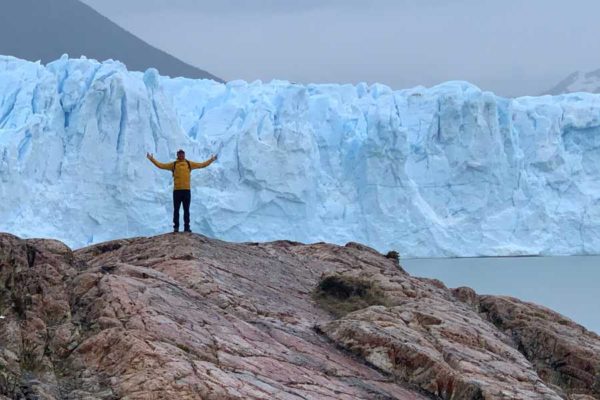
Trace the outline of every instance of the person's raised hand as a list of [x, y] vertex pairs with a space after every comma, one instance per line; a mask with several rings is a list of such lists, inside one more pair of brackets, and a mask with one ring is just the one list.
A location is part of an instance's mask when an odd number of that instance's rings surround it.
[[149, 153], [147, 153], [147, 158], [150, 160], [154, 159], [153, 158], [153, 154]]
[[216, 159], [217, 161], [217, 156], [218, 155], [214, 154], [211, 156], [211, 160], [214, 162]]

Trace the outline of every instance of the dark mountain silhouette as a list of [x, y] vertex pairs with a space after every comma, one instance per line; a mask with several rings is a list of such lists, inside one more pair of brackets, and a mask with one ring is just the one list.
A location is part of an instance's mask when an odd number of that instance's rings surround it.
[[222, 80], [207, 72], [192, 66], [148, 44], [119, 26], [78, 0], [2, 0], [0, 12], [0, 54], [13, 56], [34, 61], [40, 60], [45, 63], [55, 60], [65, 53], [72, 57], [84, 56], [100, 60], [113, 59], [121, 61], [131, 70], [143, 71], [150, 67], [157, 68], [162, 75]]

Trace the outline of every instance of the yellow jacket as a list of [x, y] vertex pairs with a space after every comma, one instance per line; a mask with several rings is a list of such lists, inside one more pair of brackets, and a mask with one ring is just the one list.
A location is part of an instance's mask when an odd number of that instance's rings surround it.
[[[173, 171], [174, 186], [174, 190], [190, 190], [190, 180], [191, 170], [196, 169], [203, 168], [209, 165], [213, 162], [211, 159], [200, 163], [192, 161], [186, 160], [181, 161], [177, 160], [169, 163], [162, 163], [157, 161], [153, 158], [149, 159], [159, 168], [167, 170]], [[189, 167], [187, 166], [189, 161]]]

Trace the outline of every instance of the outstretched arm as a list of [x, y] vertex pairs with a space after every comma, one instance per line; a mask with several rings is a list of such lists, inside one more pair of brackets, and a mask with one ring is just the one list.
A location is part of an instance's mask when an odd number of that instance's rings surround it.
[[195, 169], [207, 167], [209, 165], [217, 159], [217, 157], [216, 155], [212, 155], [209, 159], [203, 162], [199, 162], [189, 161], [190, 163], [191, 169]]
[[173, 162], [169, 163], [163, 163], [156, 161], [151, 153], [147, 153], [147, 158], [155, 165], [159, 168], [162, 169], [168, 170], [172, 170], [173, 166]]

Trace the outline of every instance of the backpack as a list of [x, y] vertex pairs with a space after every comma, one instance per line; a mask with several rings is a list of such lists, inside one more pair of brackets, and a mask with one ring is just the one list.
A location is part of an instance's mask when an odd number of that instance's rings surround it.
[[[176, 163], [179, 161], [175, 161], [173, 164], [172, 171], [172, 175], [174, 176], [176, 165]], [[190, 162], [187, 159], [185, 160], [187, 164], [190, 171], [192, 170]]]

